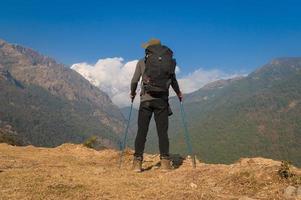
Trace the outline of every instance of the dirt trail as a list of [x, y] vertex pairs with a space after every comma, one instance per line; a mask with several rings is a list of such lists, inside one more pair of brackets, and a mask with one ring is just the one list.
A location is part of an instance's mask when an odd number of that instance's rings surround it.
[[[261, 158], [245, 158], [232, 165], [211, 164], [197, 163], [197, 169], [192, 169], [190, 159], [181, 160], [178, 156], [175, 164], [179, 167], [169, 172], [164, 172], [158, 169], [159, 157], [155, 155], [146, 155], [143, 166], [146, 170], [142, 173], [135, 173], [130, 171], [132, 154], [130, 150], [125, 153], [122, 171], [118, 169], [119, 152], [112, 150], [95, 151], [79, 145], [67, 144], [54, 148], [39, 148], [31, 146], [23, 147], [16, 147], [5, 144], [0, 144], [0, 200], [15, 199], [96, 199], [186, 199], [249, 199], [284, 199], [283, 194], [285, 189], [293, 183], [279, 178], [278, 173], [281, 163], [273, 160]], [[301, 169], [293, 168], [294, 173], [301, 174]]]

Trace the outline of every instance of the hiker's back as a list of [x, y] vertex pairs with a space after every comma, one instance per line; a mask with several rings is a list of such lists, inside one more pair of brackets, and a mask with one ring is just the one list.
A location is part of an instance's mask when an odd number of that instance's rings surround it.
[[156, 95], [161, 94], [167, 94], [169, 88], [171, 76], [174, 73], [176, 64], [175, 59], [173, 59], [173, 52], [167, 47], [163, 45], [153, 45], [148, 47], [145, 51], [146, 54], [145, 59], [145, 68], [142, 79], [145, 92]]
[[152, 39], [141, 46], [145, 49], [145, 58], [139, 61], [137, 64], [135, 72], [131, 82], [131, 92], [130, 97], [133, 103], [136, 93], [137, 83], [142, 75], [142, 86], [138, 118], [138, 128], [135, 140], [135, 151], [134, 155], [133, 170], [141, 172], [142, 170], [142, 162], [146, 139], [150, 121], [153, 114], [155, 119], [159, 142], [160, 158], [162, 162], [161, 165], [163, 169], [170, 169], [169, 150], [168, 125], [168, 116], [172, 113], [169, 107], [168, 99], [169, 91], [169, 86], [173, 86], [172, 87], [180, 99], [181, 94], [175, 74], [176, 61], [173, 57], [173, 52], [167, 47], [161, 44], [160, 40], [156, 39]]

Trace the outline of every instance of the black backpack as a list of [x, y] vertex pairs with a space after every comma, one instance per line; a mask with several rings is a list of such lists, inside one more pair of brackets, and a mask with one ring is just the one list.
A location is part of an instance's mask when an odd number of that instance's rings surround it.
[[145, 92], [153, 95], [168, 94], [169, 87], [171, 82], [171, 77], [175, 72], [176, 62], [173, 58], [173, 52], [167, 47], [163, 45], [153, 45], [148, 47], [145, 51], [146, 56], [145, 57], [145, 69], [144, 73], [142, 77], [143, 87]]

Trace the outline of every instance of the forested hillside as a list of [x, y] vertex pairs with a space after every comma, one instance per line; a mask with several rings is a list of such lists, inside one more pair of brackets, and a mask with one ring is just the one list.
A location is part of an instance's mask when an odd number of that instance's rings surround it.
[[[213, 163], [230, 163], [242, 157], [251, 156], [261, 156], [276, 159], [288, 160], [301, 167], [301, 58], [281, 58], [274, 60], [245, 77], [240, 77], [230, 80], [223, 80], [209, 84], [197, 91], [190, 94], [186, 94], [184, 98], [184, 104], [187, 118], [187, 122], [191, 136], [194, 151], [200, 159]], [[176, 97], [172, 97], [170, 102], [174, 115], [170, 117], [170, 125], [169, 132], [172, 152], [187, 153], [182, 124], [180, 117], [179, 103]], [[156, 131], [154, 124], [152, 124], [146, 146], [148, 151], [153, 152], [158, 152], [158, 147]], [[131, 145], [133, 138], [129, 142]], [[137, 119], [134, 115], [133, 119]]]
[[4, 123], [12, 127], [18, 134], [19, 138], [34, 145], [41, 146], [55, 146], [67, 142], [72, 142], [79, 143], [93, 135], [106, 139], [107, 146], [117, 146], [118, 140], [124, 127], [124, 119], [118, 108], [113, 104], [108, 96], [97, 88], [92, 85], [75, 71], [68, 68], [52, 59], [42, 55], [30, 49], [25, 48], [18, 45], [12, 45], [1, 40], [0, 42], [0, 120]]

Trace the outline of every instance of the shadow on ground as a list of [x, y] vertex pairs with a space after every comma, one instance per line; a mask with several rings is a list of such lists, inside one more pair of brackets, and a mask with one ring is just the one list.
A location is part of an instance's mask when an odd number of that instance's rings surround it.
[[[173, 169], [177, 169], [178, 168], [183, 164], [184, 158], [185, 157], [183, 157], [179, 154], [171, 154], [170, 157], [170, 159]], [[155, 164], [153, 164], [144, 168], [143, 171], [146, 171], [154, 169], [159, 169], [161, 165], [160, 161], [156, 161], [158, 162], [155, 162]]]
[[183, 163], [184, 159], [184, 157], [183, 157], [179, 154], [171, 154], [170, 156], [170, 160], [171, 158], [173, 168], [176, 169], [180, 167]]

